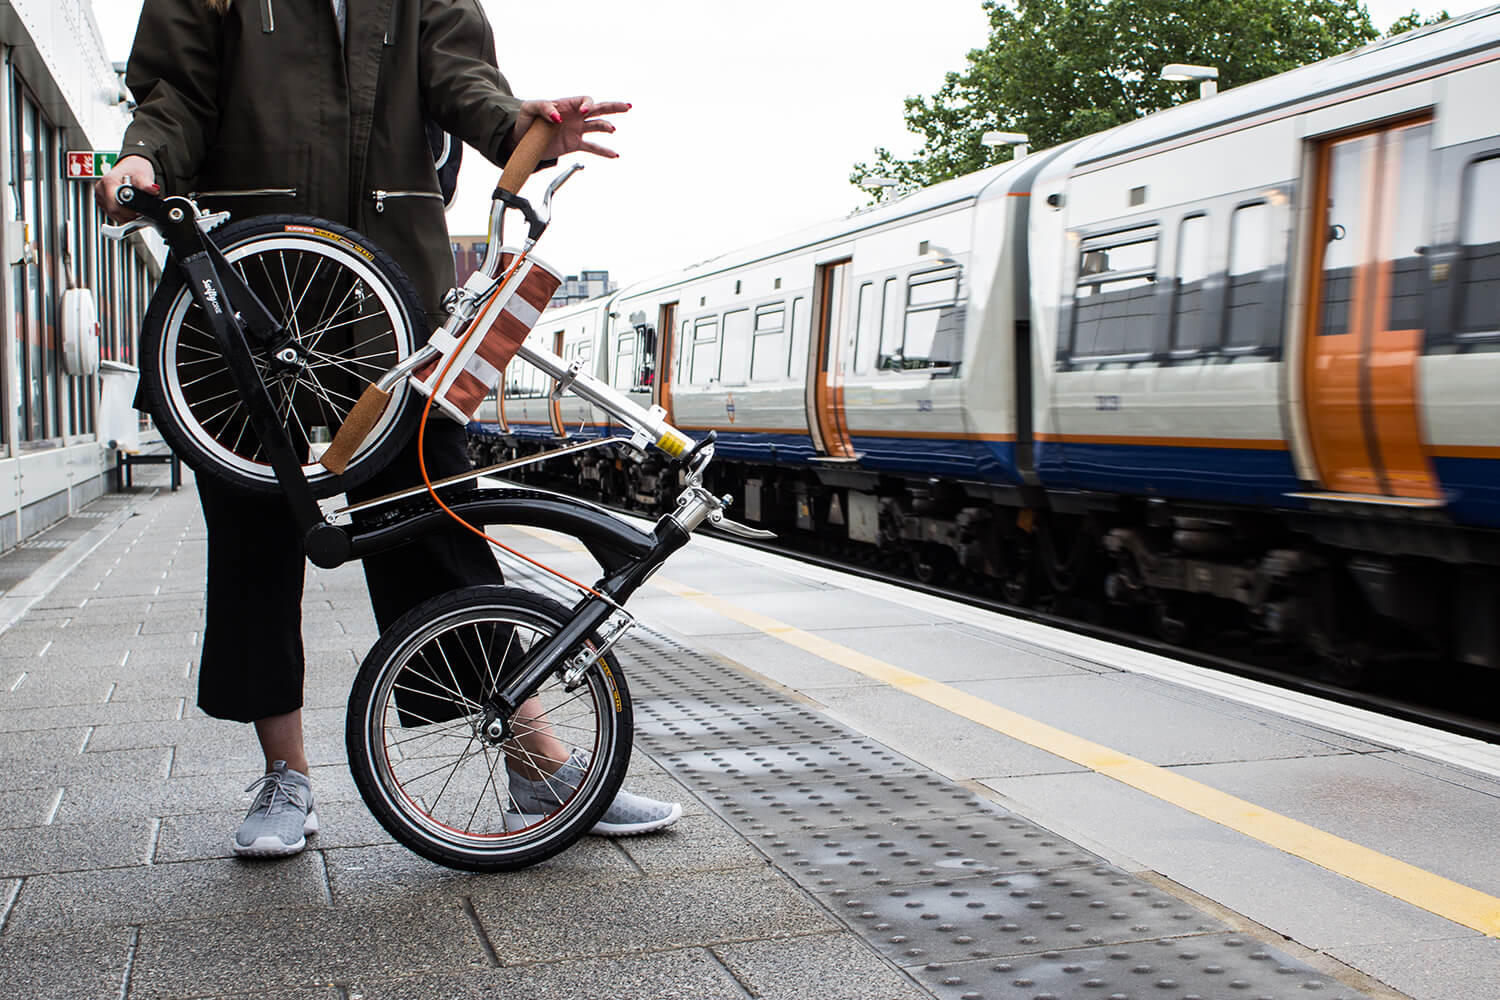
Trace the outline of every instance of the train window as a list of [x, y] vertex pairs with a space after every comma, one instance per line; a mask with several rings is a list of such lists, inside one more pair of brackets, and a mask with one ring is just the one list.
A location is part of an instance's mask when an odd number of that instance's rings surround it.
[[809, 362], [808, 351], [808, 331], [807, 327], [808, 313], [804, 305], [804, 298], [799, 296], [793, 299], [790, 316], [791, 343], [788, 358], [788, 376], [794, 378], [802, 378]]
[[900, 351], [882, 360], [882, 367], [894, 369], [920, 369], [952, 366], [959, 362], [962, 355], [965, 309], [959, 297], [960, 277], [958, 267], [914, 275], [908, 280], [904, 336]]
[[1154, 332], [1156, 263], [1158, 237], [1155, 228], [1133, 230], [1084, 241], [1081, 248], [1073, 314], [1072, 354], [1082, 357], [1100, 357], [1147, 354], [1152, 352]]
[[1386, 243], [1382, 258], [1391, 262], [1391, 283], [1387, 307], [1386, 330], [1420, 330], [1425, 328], [1426, 263], [1424, 257], [1428, 243], [1427, 196], [1429, 188], [1427, 172], [1432, 125], [1422, 124], [1390, 132], [1387, 147], [1387, 170], [1395, 169], [1396, 203], [1400, 208], [1384, 226]]
[[696, 384], [706, 384], [718, 375], [718, 320], [716, 316], [700, 318], [694, 323], [688, 382]]
[[631, 389], [635, 383], [636, 365], [635, 361], [636, 349], [636, 337], [633, 328], [617, 334], [612, 384], [617, 389]]
[[751, 381], [774, 381], [783, 377], [787, 353], [786, 312], [784, 304], [778, 303], [774, 305], [761, 307], [756, 311], [751, 359]]
[[1211, 323], [1203, 308], [1203, 286], [1208, 273], [1209, 221], [1203, 214], [1183, 219], [1179, 231], [1174, 296], [1172, 350], [1176, 353], [1194, 353], [1211, 348]]
[[878, 367], [885, 369], [893, 367], [889, 362], [901, 353], [902, 322], [904, 318], [898, 299], [901, 289], [897, 278], [892, 277], [885, 281], [882, 294], [882, 304], [883, 322], [879, 352]]
[[1238, 207], [1231, 217], [1230, 247], [1225, 295], [1225, 327], [1224, 346], [1228, 349], [1250, 350], [1265, 342], [1263, 335], [1266, 319], [1264, 306], [1266, 276], [1271, 263], [1271, 230], [1272, 213], [1269, 204], [1259, 202]]
[[1457, 331], [1462, 336], [1500, 336], [1500, 156], [1474, 162], [1469, 166], [1465, 180], [1461, 245], [1459, 256], [1460, 275]]
[[751, 334], [751, 314], [747, 308], [724, 313], [722, 325], [721, 358], [719, 376], [721, 383], [728, 385], [744, 385], [748, 380], [750, 364]]
[[876, 357], [880, 332], [880, 316], [875, 300], [875, 291], [873, 282], [865, 282], [860, 287], [857, 304], [855, 347], [853, 361], [853, 372], [862, 374], [870, 372]]

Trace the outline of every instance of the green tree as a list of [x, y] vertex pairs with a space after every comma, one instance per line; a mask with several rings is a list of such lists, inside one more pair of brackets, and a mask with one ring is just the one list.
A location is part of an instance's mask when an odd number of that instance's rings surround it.
[[1393, 36], [1423, 27], [1449, 20], [1451, 16], [1447, 10], [1442, 10], [1431, 17], [1423, 17], [1417, 10], [1413, 9], [1396, 20], [1385, 34], [1388, 37]]
[[873, 192], [873, 178], [893, 177], [903, 191], [935, 183], [1011, 158], [1011, 149], [982, 146], [981, 135], [992, 130], [1027, 133], [1034, 148], [1045, 148], [1125, 122], [1196, 97], [1196, 85], [1159, 80], [1160, 69], [1171, 62], [1216, 66], [1221, 90], [1237, 86], [1343, 52], [1380, 37], [1359, 0], [1012, 0], [983, 0], [991, 24], [987, 46], [969, 51], [966, 68], [949, 74], [939, 92], [905, 100], [907, 128], [923, 138], [922, 148], [909, 160], [878, 147], [872, 159], [855, 165], [850, 180]]

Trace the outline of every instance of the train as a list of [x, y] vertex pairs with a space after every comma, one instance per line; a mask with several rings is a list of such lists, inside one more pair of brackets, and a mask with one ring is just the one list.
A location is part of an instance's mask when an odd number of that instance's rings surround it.
[[[923, 581], [962, 576], [1021, 606], [1106, 608], [1177, 643], [1203, 627], [1247, 629], [1312, 652], [1320, 670], [1353, 671], [1411, 656], [1500, 668], [1500, 113], [1500, 8], [1490, 8], [1167, 110], [542, 315], [532, 339], [668, 415], [684, 431], [717, 434], [716, 488], [734, 496], [734, 517], [859, 557], [907, 563]], [[468, 426], [475, 461], [490, 463], [625, 431], [519, 362]], [[608, 444], [553, 463], [585, 493], [645, 509], [676, 496], [676, 467]]]

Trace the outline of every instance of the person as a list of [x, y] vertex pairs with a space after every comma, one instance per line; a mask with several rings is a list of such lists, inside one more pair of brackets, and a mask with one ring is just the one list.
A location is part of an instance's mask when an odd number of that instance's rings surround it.
[[[145, 0], [125, 78], [138, 103], [116, 166], [96, 186], [96, 200], [115, 222], [131, 218], [115, 197], [124, 182], [170, 195], [198, 192], [204, 207], [240, 218], [280, 212], [319, 216], [362, 232], [393, 255], [416, 287], [434, 328], [442, 322], [441, 300], [456, 280], [441, 195], [426, 136], [429, 119], [500, 165], [540, 115], [558, 125], [547, 158], [578, 152], [614, 157], [592, 137], [616, 131], [609, 119], [630, 105], [582, 98], [518, 101], [497, 66], [492, 29], [476, 0]], [[318, 827], [301, 719], [305, 666], [300, 625], [305, 558], [285, 502], [239, 495], [201, 478], [197, 487], [208, 530], [206, 620], [197, 704], [209, 716], [253, 723], [267, 766], [251, 808], [232, 841], [237, 855], [284, 856], [298, 853]], [[411, 544], [363, 560], [372, 607], [381, 631], [420, 602], [459, 587], [503, 581], [493, 553], [484, 541], [453, 524]], [[566, 781], [583, 762], [541, 725], [532, 725], [525, 756], [543, 761], [549, 776], [507, 755], [511, 786], [523, 812], [542, 808], [552, 776]], [[622, 836], [661, 829], [679, 819], [682, 807], [622, 791], [593, 833]], [[426, 465], [433, 480], [470, 469], [462, 427], [435, 414], [426, 432]], [[375, 497], [419, 482], [415, 440], [358, 494]], [[534, 702], [521, 715], [540, 715]]]

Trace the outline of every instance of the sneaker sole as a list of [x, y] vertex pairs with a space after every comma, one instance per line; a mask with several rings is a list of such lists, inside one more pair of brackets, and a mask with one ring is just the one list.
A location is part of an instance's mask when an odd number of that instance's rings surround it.
[[237, 856], [265, 858], [286, 857], [301, 853], [306, 847], [307, 837], [317, 835], [319, 828], [319, 823], [316, 812], [312, 810], [304, 821], [304, 837], [291, 845], [274, 836], [260, 837], [250, 844], [245, 846], [232, 837], [231, 842], [232, 849]]
[[678, 803], [673, 803], [670, 811], [666, 816], [659, 819], [633, 824], [614, 824], [601, 821], [594, 826], [590, 832], [595, 836], [616, 838], [642, 835], [663, 829], [677, 822], [682, 817], [682, 806]]

